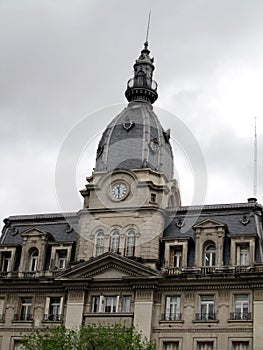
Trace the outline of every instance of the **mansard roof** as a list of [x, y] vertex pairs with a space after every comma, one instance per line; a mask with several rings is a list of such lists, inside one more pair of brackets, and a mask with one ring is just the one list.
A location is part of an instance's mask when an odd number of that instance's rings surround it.
[[223, 204], [197, 206], [182, 206], [175, 211], [172, 209], [167, 209], [168, 218], [167, 221], [166, 228], [163, 235], [164, 238], [173, 237], [190, 237], [195, 240], [195, 234], [193, 226], [198, 225], [207, 220], [217, 222], [225, 225], [227, 233], [234, 234], [255, 234], [257, 230], [255, 214], [258, 210], [262, 211], [262, 206], [255, 202], [247, 203]]
[[5, 219], [4, 222], [5, 224], [2, 231], [2, 236], [0, 242], [2, 244], [22, 244], [22, 239], [21, 234], [33, 229], [50, 234], [51, 240], [59, 242], [73, 241], [77, 241], [77, 233], [78, 218], [76, 213], [53, 213], [51, 214], [21, 215], [19, 216], [11, 216]]

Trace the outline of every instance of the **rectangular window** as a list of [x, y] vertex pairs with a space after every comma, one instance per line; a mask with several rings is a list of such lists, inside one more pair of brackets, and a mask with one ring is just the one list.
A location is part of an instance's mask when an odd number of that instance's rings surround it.
[[156, 194], [155, 193], [151, 193], [151, 202], [154, 202], [152, 203], [156, 202]]
[[232, 344], [232, 348], [230, 349], [235, 350], [249, 350], [249, 341], [233, 341]]
[[249, 296], [246, 294], [238, 294], [234, 296], [234, 313], [233, 318], [239, 320], [246, 320], [250, 318], [249, 309]]
[[29, 267], [29, 271], [34, 272], [36, 272], [38, 267], [38, 258], [39, 260], [38, 250], [36, 250], [32, 252], [30, 258]]
[[46, 300], [45, 311], [44, 320], [47, 321], [58, 321], [62, 320], [63, 306], [63, 297], [47, 297]]
[[21, 305], [20, 318], [18, 319], [23, 320], [32, 320], [32, 298], [22, 298], [21, 301]]
[[67, 250], [65, 249], [61, 250], [57, 250], [56, 253], [56, 268], [60, 269], [64, 269], [66, 268], [67, 260]]
[[166, 308], [164, 320], [176, 321], [181, 319], [180, 308], [180, 297], [178, 296], [167, 296], [166, 299]]
[[249, 245], [248, 243], [246, 244], [238, 244], [236, 248], [237, 260], [236, 264], [242, 266], [248, 266], [249, 264]]
[[92, 313], [96, 313], [99, 312], [100, 301], [100, 297], [98, 296], [94, 296], [92, 299]]
[[101, 231], [100, 230], [97, 234], [96, 238], [95, 247], [95, 256], [99, 256], [99, 255], [103, 254], [104, 250], [104, 233]]
[[123, 296], [122, 299], [122, 312], [127, 313], [131, 312], [131, 296]]
[[204, 295], [200, 296], [200, 312], [199, 319], [202, 320], [213, 320], [215, 319], [214, 308], [214, 296], [212, 295]]
[[3, 321], [4, 319], [4, 306], [5, 300], [4, 298], [0, 298], [0, 321]]
[[214, 349], [214, 345], [213, 341], [200, 341], [202, 342], [198, 342], [197, 345], [197, 350], [212, 350]]
[[164, 344], [163, 350], [179, 350], [179, 342], [164, 342], [164, 343], [163, 346]]
[[181, 267], [182, 265], [182, 246], [178, 245], [180, 246], [176, 246], [170, 247], [170, 264], [169, 262], [170, 267]]
[[3, 272], [7, 272], [11, 270], [11, 251], [6, 251], [1, 253], [1, 271]]
[[117, 301], [118, 297], [114, 296], [109, 296], [105, 297], [105, 307], [104, 312], [109, 313], [113, 313], [117, 312]]
[[215, 266], [216, 264], [216, 246], [214, 244], [210, 244], [205, 248], [204, 257], [204, 265], [207, 267]]
[[106, 296], [100, 295], [102, 296], [96, 296], [92, 297], [92, 303], [91, 312], [95, 313], [99, 312], [106, 313], [116, 313], [118, 312], [119, 300], [119, 296]]

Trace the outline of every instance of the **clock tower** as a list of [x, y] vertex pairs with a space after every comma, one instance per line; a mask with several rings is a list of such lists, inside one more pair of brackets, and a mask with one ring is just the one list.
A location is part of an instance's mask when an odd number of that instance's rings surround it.
[[86, 259], [109, 251], [139, 260], [149, 266], [155, 267], [159, 260], [159, 242], [165, 227], [165, 209], [170, 206], [180, 206], [180, 195], [177, 182], [173, 177], [173, 154], [169, 139], [170, 135], [169, 131], [164, 131], [152, 106], [158, 97], [157, 90], [157, 84], [153, 79], [153, 72], [155, 68], [148, 47], [148, 42], [145, 42], [144, 47], [134, 65], [134, 77], [128, 81], [125, 95], [129, 103], [126, 108], [112, 120], [103, 133], [97, 149], [96, 165], [91, 177], [87, 178], [88, 183], [81, 193], [84, 198], [84, 208], [80, 211], [79, 230], [80, 237], [77, 246], [77, 254], [79, 259]]

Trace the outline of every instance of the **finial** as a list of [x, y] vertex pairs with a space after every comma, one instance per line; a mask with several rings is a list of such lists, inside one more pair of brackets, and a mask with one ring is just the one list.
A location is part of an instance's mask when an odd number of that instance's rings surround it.
[[254, 166], [253, 186], [253, 194], [256, 199], [257, 196], [257, 172], [258, 168], [257, 163], [257, 118], [255, 117], [254, 135]]
[[146, 35], [146, 39], [144, 45], [146, 50], [148, 46], [149, 31], [150, 27], [151, 11], [150, 9], [148, 17], [148, 21]]

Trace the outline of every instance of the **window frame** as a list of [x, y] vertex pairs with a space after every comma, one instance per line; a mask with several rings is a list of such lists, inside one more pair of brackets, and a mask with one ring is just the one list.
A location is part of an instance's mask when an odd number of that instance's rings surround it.
[[97, 230], [96, 234], [95, 235], [94, 253], [94, 255], [95, 257], [100, 255], [104, 253], [104, 245], [105, 235], [103, 230]]
[[[163, 340], [162, 349], [165, 350], [180, 350], [181, 346], [180, 348], [180, 341], [178, 340], [165, 340], [164, 342]], [[173, 346], [174, 345], [176, 346]]]
[[125, 245], [125, 256], [128, 257], [134, 257], [135, 253], [135, 247], [136, 237], [136, 233], [134, 229], [132, 228], [127, 231]]
[[[36, 272], [38, 268], [39, 262], [39, 250], [36, 248], [35, 248], [30, 252], [29, 261], [29, 266], [28, 271], [31, 272]], [[38, 255], [35, 255], [36, 254]]]
[[110, 252], [117, 254], [119, 253], [120, 247], [120, 231], [118, 229], [114, 229], [111, 233], [110, 238], [110, 243], [109, 248]]
[[[233, 294], [233, 315], [235, 320], [247, 320], [249, 319], [250, 309], [250, 297], [248, 293]], [[245, 301], [245, 298], [244, 301], [237, 299], [240, 298], [240, 299], [245, 296], [247, 297]], [[238, 307], [238, 304], [240, 304], [240, 307]], [[244, 310], [247, 309], [246, 311]]]
[[[181, 296], [179, 295], [166, 295], [165, 298], [165, 309], [164, 320], [167, 321], [177, 321], [181, 320], [181, 312], [180, 314], [181, 306]], [[175, 300], [170, 300], [173, 298]]]
[[[19, 316], [19, 320], [22, 321], [32, 321], [33, 319], [33, 297], [30, 297], [26, 296], [20, 298]], [[30, 300], [30, 302], [24, 301], [22, 300]], [[25, 312], [22, 311], [25, 310]]]
[[174, 268], [178, 268], [182, 267], [183, 251], [183, 246], [181, 245], [172, 245], [170, 246], [169, 255], [169, 267]]
[[[62, 270], [66, 269], [68, 260], [68, 251], [69, 250], [61, 248], [63, 249], [56, 249], [55, 256], [55, 267], [60, 270]], [[63, 251], [64, 256], [61, 256], [61, 255]], [[60, 266], [60, 264], [62, 261], [62, 266]]]
[[[201, 321], [211, 321], [215, 320], [215, 295], [213, 294], [203, 294], [199, 295], [199, 313], [200, 311], [199, 317]], [[211, 306], [211, 311], [210, 309]]]
[[216, 244], [213, 242], [208, 242], [204, 247], [203, 263], [205, 267], [212, 267], [216, 266]]

